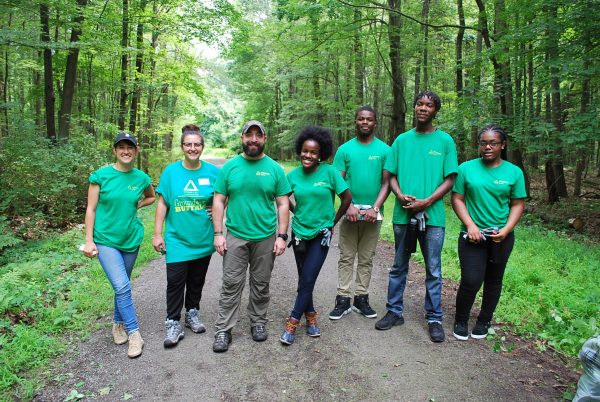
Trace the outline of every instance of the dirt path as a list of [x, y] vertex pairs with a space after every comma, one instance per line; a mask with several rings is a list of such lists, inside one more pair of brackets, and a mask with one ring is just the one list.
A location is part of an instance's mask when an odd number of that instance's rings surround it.
[[[212, 258], [201, 304], [201, 316], [209, 328], [205, 334], [195, 334], [187, 329], [185, 337], [174, 349], [163, 349], [166, 281], [163, 259], [150, 263], [134, 283], [134, 297], [145, 342], [144, 354], [134, 361], [126, 357], [127, 345], [117, 346], [111, 342], [109, 315], [103, 318], [104, 329], [93, 333], [90, 339], [74, 344], [75, 351], [56, 364], [54, 377], [61, 378], [42, 389], [35, 399], [39, 401], [63, 401], [74, 388], [93, 399], [112, 401], [127, 399], [150, 401], [162, 400], [185, 401], [212, 400], [237, 401], [279, 400], [374, 401], [400, 400], [406, 401], [505, 400], [560, 400], [565, 385], [576, 381], [576, 375], [550, 356], [534, 352], [530, 344], [522, 342], [510, 353], [492, 353], [493, 342], [481, 341], [458, 342], [451, 335], [456, 284], [445, 282], [444, 294], [446, 342], [437, 345], [429, 341], [422, 304], [424, 295], [423, 268], [412, 266], [405, 298], [405, 325], [386, 331], [375, 331], [373, 321], [353, 313], [336, 322], [330, 321], [326, 315], [332, 309], [336, 291], [338, 250], [336, 238], [317, 283], [314, 302], [321, 315], [322, 337], [308, 338], [301, 327], [294, 346], [284, 347], [277, 340], [291, 308], [295, 294], [297, 277], [293, 254], [290, 249], [276, 261], [271, 284], [269, 339], [263, 343], [252, 342], [249, 332], [249, 322], [245, 311], [248, 294], [246, 286], [242, 300], [241, 318], [233, 333], [233, 342], [228, 353], [218, 354], [211, 352], [222, 270], [222, 258], [216, 254]], [[370, 300], [380, 317], [384, 315], [387, 287], [387, 270], [393, 258], [392, 245], [381, 242], [376, 256]]]

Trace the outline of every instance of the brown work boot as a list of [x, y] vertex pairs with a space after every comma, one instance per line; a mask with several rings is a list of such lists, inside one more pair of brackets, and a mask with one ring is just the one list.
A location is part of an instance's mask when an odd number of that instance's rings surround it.
[[144, 342], [139, 331], [137, 331], [129, 335], [128, 357], [133, 358], [140, 356], [142, 353]]
[[315, 312], [307, 312], [305, 313], [306, 321], [306, 334], [312, 337], [318, 337], [322, 334], [320, 328], [317, 323], [317, 313]]
[[115, 344], [120, 345], [126, 343], [128, 340], [127, 332], [126, 331], [123, 323], [113, 323], [112, 328], [112, 332], [113, 340]]
[[286, 323], [285, 329], [280, 338], [280, 342], [286, 345], [290, 345], [294, 342], [296, 329], [299, 324], [299, 320], [292, 317], [289, 317]]

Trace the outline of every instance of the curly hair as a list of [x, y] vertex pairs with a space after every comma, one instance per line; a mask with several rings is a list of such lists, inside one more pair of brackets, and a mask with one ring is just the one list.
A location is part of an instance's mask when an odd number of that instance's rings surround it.
[[302, 129], [297, 138], [295, 144], [295, 150], [297, 155], [300, 155], [304, 142], [308, 140], [314, 140], [320, 145], [319, 156], [322, 161], [327, 160], [332, 155], [333, 149], [333, 143], [330, 131], [329, 130], [319, 126], [309, 126]]
[[480, 139], [483, 134], [487, 132], [493, 132], [499, 135], [505, 144], [504, 148], [501, 152], [501, 159], [507, 160], [508, 158], [507, 144], [508, 140], [507, 134], [503, 128], [497, 125], [493, 124], [487, 124], [479, 133], [478, 138]]
[[423, 91], [416, 95], [415, 99], [414, 97], [413, 108], [414, 108], [419, 100], [424, 97], [427, 98], [431, 99], [434, 103], [437, 113], [441, 108], [441, 100], [439, 96], [434, 92], [428, 90], [424, 91]]
[[369, 105], [365, 105], [358, 107], [355, 113], [355, 120], [358, 116], [359, 112], [363, 111], [367, 111], [373, 113], [375, 121], [377, 121], [377, 114], [375, 110]]

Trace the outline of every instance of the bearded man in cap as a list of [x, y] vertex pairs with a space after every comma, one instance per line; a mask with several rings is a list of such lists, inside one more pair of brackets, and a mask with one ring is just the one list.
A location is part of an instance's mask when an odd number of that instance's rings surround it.
[[[242, 293], [248, 270], [250, 291], [247, 310], [251, 325], [252, 340], [259, 342], [266, 340], [268, 336], [266, 328], [267, 318], [267, 310], [270, 298], [269, 285], [275, 257], [283, 254], [286, 248], [287, 232], [289, 221], [289, 196], [291, 190], [282, 167], [263, 152], [267, 138], [264, 126], [258, 121], [253, 120], [246, 123], [242, 131], [241, 137], [243, 152], [225, 164], [216, 181], [212, 211], [214, 232], [214, 245], [217, 252], [223, 256], [223, 281], [219, 302], [219, 311], [216, 323], [216, 332], [213, 347], [214, 352], [226, 352], [232, 340], [231, 330], [238, 321]], [[227, 234], [223, 233], [223, 215], [227, 204], [226, 220]]]

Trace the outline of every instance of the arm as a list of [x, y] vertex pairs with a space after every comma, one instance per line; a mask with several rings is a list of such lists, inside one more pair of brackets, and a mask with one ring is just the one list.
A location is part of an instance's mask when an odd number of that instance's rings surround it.
[[217, 252], [222, 256], [224, 255], [227, 250], [226, 240], [223, 234], [223, 219], [226, 201], [226, 196], [222, 194], [215, 192], [213, 197], [212, 212], [212, 220], [214, 232], [214, 246]]
[[[356, 222], [360, 219], [358, 218], [359, 212], [359, 210], [351, 203], [347, 209], [346, 212], [346, 219], [351, 222]], [[346, 172], [341, 170], [339, 171], [343, 179], [345, 179], [345, 176]]]
[[150, 205], [155, 201], [156, 197], [156, 196], [153, 185], [149, 185], [145, 190], [143, 194], [144, 197], [139, 201], [138, 202], [138, 209]]
[[373, 209], [376, 207], [381, 208], [388, 196], [390, 192], [390, 174], [388, 170], [383, 170], [381, 180], [381, 187], [377, 197], [373, 205], [373, 208], [369, 209], [365, 215], [365, 221], [373, 223], [377, 221], [377, 212]]
[[[289, 198], [289, 211], [293, 213], [295, 209], [295, 199], [292, 193]], [[291, 199], [294, 198], [294, 201]]]
[[512, 232], [522, 215], [524, 207], [524, 199], [519, 198], [511, 200], [509, 216], [506, 225], [496, 234], [490, 236], [494, 242], [499, 242], [503, 241], [508, 234]]
[[474, 222], [470, 216], [466, 207], [464, 194], [452, 193], [451, 201], [453, 209], [457, 216], [465, 226], [467, 230], [467, 238], [470, 242], [475, 243], [479, 243], [482, 239], [482, 235], [480, 229], [476, 226]]
[[[289, 197], [287, 194], [282, 196], [276, 197], [275, 201], [276, 201], [278, 216], [278, 224], [277, 233], [287, 233], [289, 222]], [[286, 241], [281, 238], [277, 237], [275, 242], [273, 251], [277, 257], [284, 253], [286, 246]]]
[[389, 186], [391, 191], [402, 205], [405, 206], [410, 202], [414, 202], [416, 199], [414, 196], [403, 194], [398, 181], [397, 176], [392, 174], [388, 172], [390, 178], [389, 181]]
[[414, 213], [424, 210], [430, 206], [435, 202], [441, 199], [445, 194], [451, 190], [454, 182], [455, 174], [449, 174], [430, 196], [424, 199], [415, 199], [402, 207]]
[[152, 239], [152, 244], [154, 248], [157, 252], [162, 252], [166, 250], [164, 240], [162, 234], [163, 226], [167, 211], [167, 206], [165, 202], [163, 197], [159, 194], [158, 199], [157, 207], [155, 213], [154, 229], [154, 233]]
[[340, 201], [341, 199], [341, 204], [336, 213], [334, 220], [334, 226], [335, 226], [346, 212], [351, 204], [352, 200], [352, 195], [349, 189], [346, 189], [344, 192], [339, 195]]
[[100, 187], [96, 184], [90, 184], [88, 191], [88, 199], [85, 217], [85, 231], [86, 243], [83, 250], [85, 256], [92, 258], [99, 254], [96, 245], [93, 239], [94, 225], [95, 224], [96, 210], [99, 198]]

